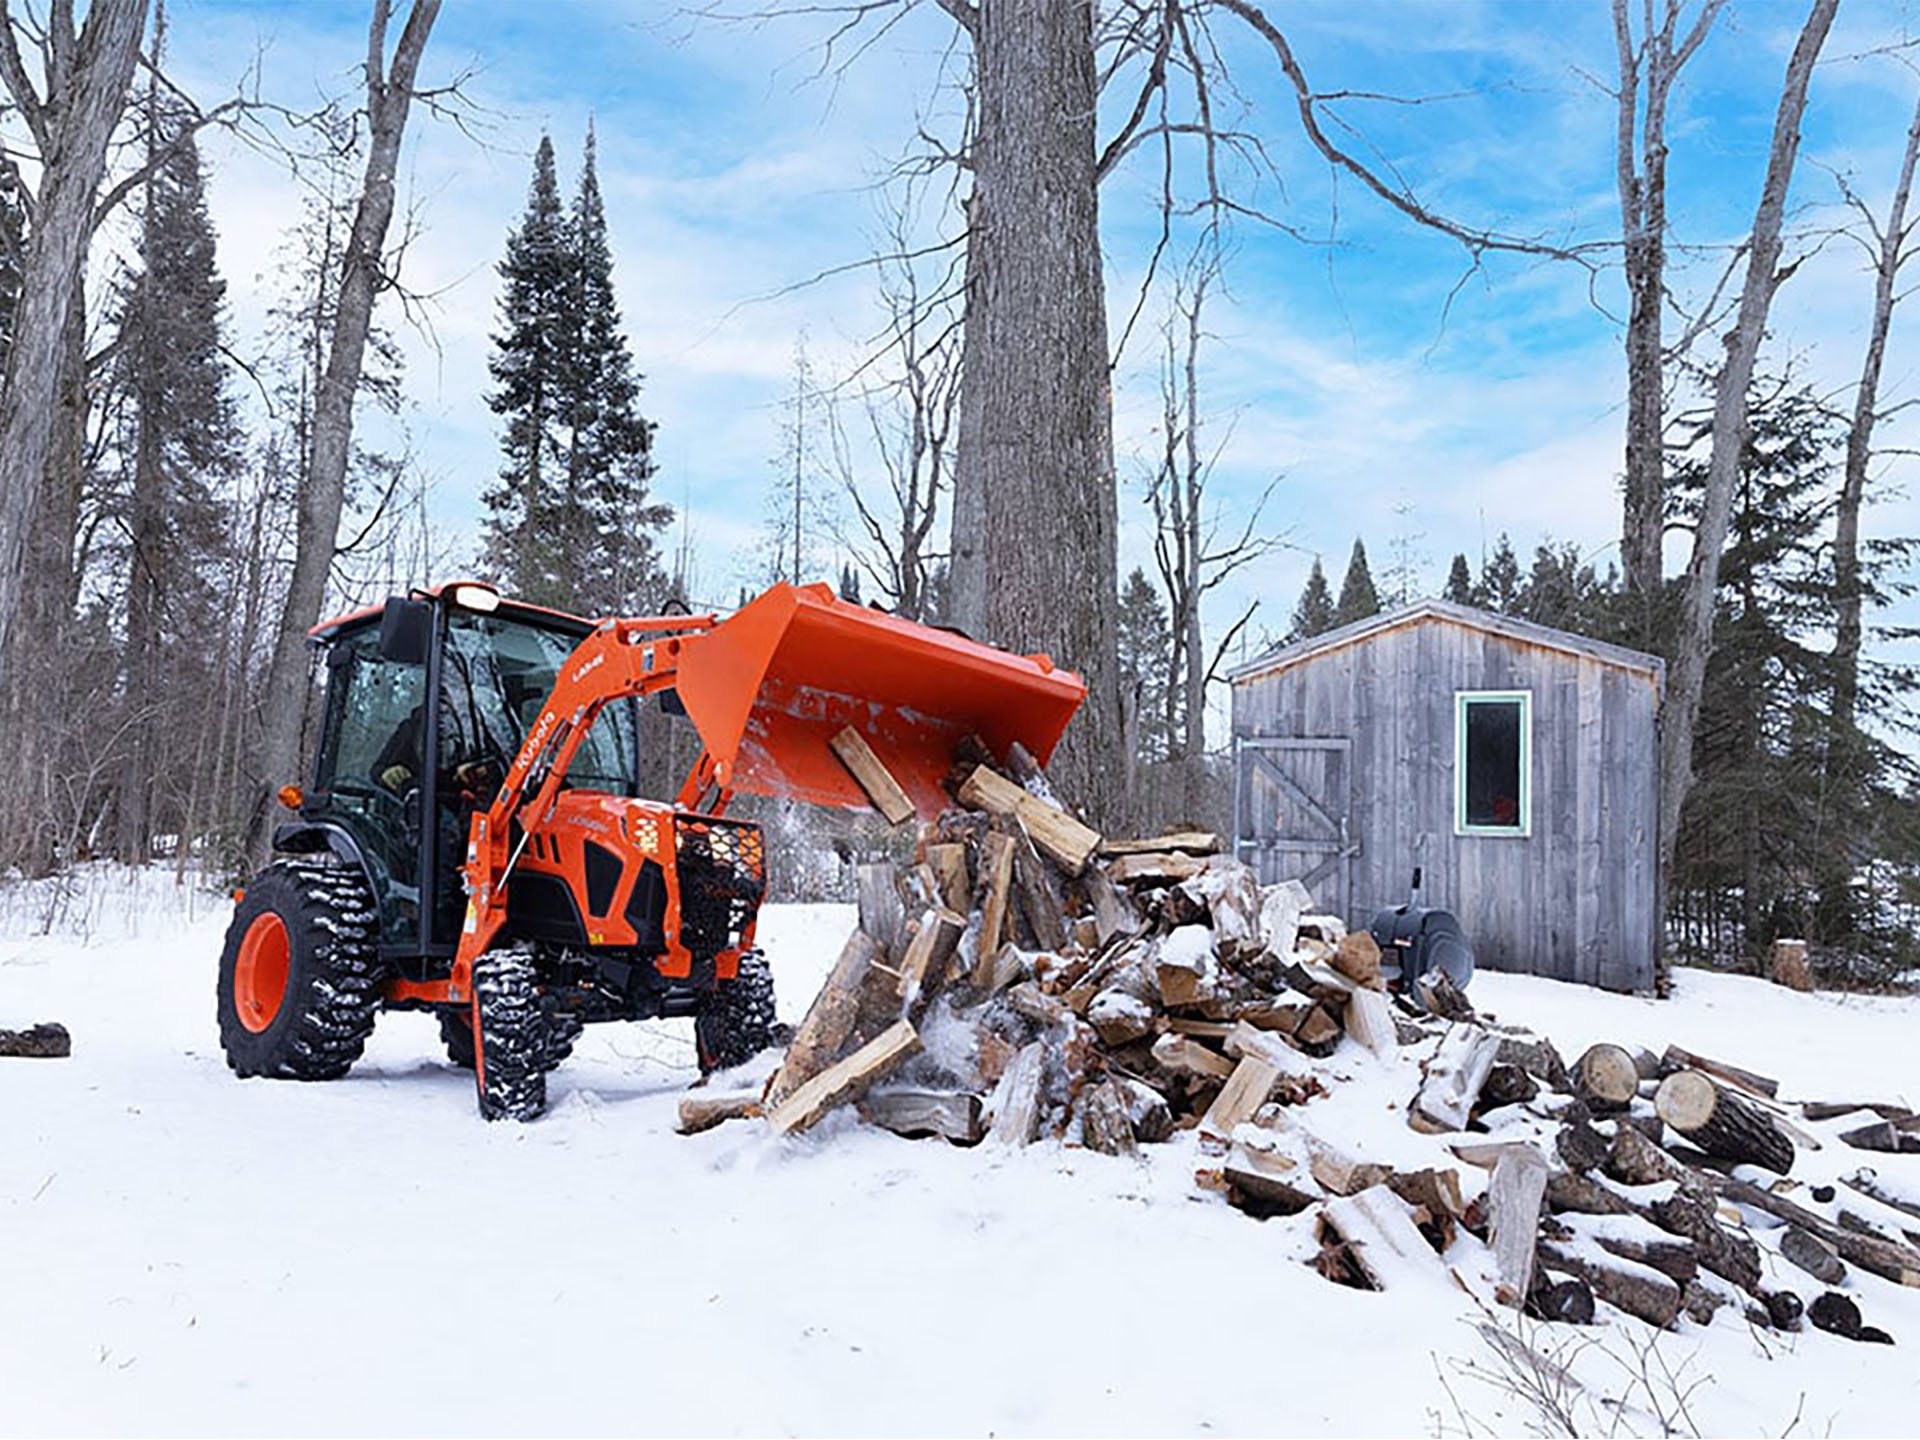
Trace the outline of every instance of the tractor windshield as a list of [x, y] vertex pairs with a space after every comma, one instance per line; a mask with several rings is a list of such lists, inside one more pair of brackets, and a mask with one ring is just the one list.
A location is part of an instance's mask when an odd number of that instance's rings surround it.
[[[582, 638], [571, 631], [547, 628], [498, 615], [457, 612], [450, 618], [443, 664], [440, 727], [443, 771], [476, 761], [488, 765], [495, 780], [503, 776], [553, 688], [559, 670]], [[637, 795], [635, 730], [632, 704], [623, 702], [606, 706], [585, 738], [568, 772], [567, 784], [622, 795]]]

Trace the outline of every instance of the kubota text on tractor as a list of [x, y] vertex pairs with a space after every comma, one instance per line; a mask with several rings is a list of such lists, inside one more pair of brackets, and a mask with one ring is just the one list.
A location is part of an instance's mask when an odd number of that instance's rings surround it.
[[[724, 817], [734, 793], [786, 795], [828, 805], [865, 806], [866, 796], [827, 743], [851, 725], [928, 818], [946, 804], [940, 785], [958, 740], [975, 733], [1002, 754], [1016, 741], [1045, 760], [1085, 693], [1081, 681], [1042, 657], [1018, 657], [836, 598], [827, 586], [777, 586], [729, 617], [676, 616], [589, 621], [501, 598], [488, 586], [461, 582], [317, 626], [328, 677], [313, 783], [282, 793], [299, 815], [274, 834], [275, 860], [245, 887], [228, 931], [217, 986], [220, 1039], [238, 1075], [332, 1080], [354, 1064], [381, 1008], [435, 1011], [451, 1059], [473, 1068], [482, 1115], [528, 1119], [545, 1107], [545, 1078], [589, 1021], [693, 1016], [702, 1071], [740, 1063], [769, 1042], [774, 1018], [771, 974], [753, 939], [768, 863], [760, 828]], [[673, 804], [640, 798], [641, 705], [650, 702], [689, 718], [704, 747]]]

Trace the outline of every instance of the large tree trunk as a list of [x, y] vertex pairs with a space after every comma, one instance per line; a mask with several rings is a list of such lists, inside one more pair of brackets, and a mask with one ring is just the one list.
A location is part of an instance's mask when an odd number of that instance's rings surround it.
[[354, 404], [359, 390], [373, 304], [384, 282], [382, 253], [395, 202], [395, 173], [420, 57], [441, 4], [439, 0], [415, 0], [390, 65], [385, 59], [385, 40], [392, 0], [375, 0], [366, 70], [369, 146], [365, 177], [343, 263], [344, 270], [325, 369], [314, 396], [309, 476], [299, 495], [295, 561], [276, 635], [264, 700], [262, 750], [251, 847], [257, 859], [265, 850], [265, 798], [271, 789], [297, 779], [307, 692], [306, 632], [318, 619], [335, 553], [351, 444]]
[[[1747, 395], [1770, 306], [1778, 284], [1782, 217], [1795, 164], [1810, 75], [1834, 17], [1838, 0], [1816, 0], [1787, 67], [1764, 183], [1749, 242], [1748, 264], [1736, 323], [1726, 338], [1726, 356], [1717, 378], [1708, 468], [1691, 558], [1682, 586], [1681, 612], [1661, 729], [1660, 874], [1670, 874], [1681, 812], [1693, 781], [1692, 751], [1707, 665], [1711, 654], [1720, 558], [1727, 539], [1732, 502], [1747, 430]], [[1666, 979], [1664, 953], [1656, 974], [1664, 990]]]
[[1863, 601], [1859, 559], [1859, 522], [1876, 421], [1880, 380], [1891, 317], [1897, 298], [1895, 288], [1908, 234], [1906, 216], [1920, 144], [1920, 108], [1918, 104], [1907, 137], [1900, 173], [1885, 227], [1878, 236], [1875, 295], [1869, 334], [1848, 435], [1843, 486], [1837, 508], [1834, 553], [1834, 583], [1836, 595], [1833, 718], [1836, 743], [1845, 745], [1856, 718]]
[[1097, 88], [1092, 0], [989, 0], [975, 8], [948, 3], [972, 31], [979, 106], [969, 216], [968, 296], [962, 370], [952, 570], [955, 623], [983, 639], [1023, 652], [1044, 652], [1085, 677], [1091, 693], [1051, 768], [1067, 793], [1099, 813], [1114, 803], [1120, 724], [1115, 613], [1117, 510], [1111, 436], [1111, 401], [1098, 214], [1095, 135]]
[[92, 0], [76, 41], [70, 0], [58, 0], [47, 19], [49, 66], [44, 96], [37, 93], [23, 66], [16, 41], [18, 23], [4, 0], [0, 0], [0, 68], [16, 108], [25, 116], [43, 166], [33, 205], [11, 350], [0, 395], [0, 663], [8, 663], [8, 644], [22, 596], [21, 576], [30, 525], [48, 459], [63, 344], [70, 309], [85, 260], [109, 143], [125, 106], [144, 22], [146, 0]]

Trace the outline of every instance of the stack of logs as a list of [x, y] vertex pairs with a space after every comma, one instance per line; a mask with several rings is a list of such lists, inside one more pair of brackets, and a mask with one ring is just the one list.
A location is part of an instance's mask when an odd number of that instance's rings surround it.
[[[915, 864], [861, 868], [858, 925], [768, 1083], [754, 1092], [684, 1099], [683, 1132], [754, 1116], [783, 1136], [805, 1131], [841, 1106], [898, 1135], [1019, 1148], [1042, 1138], [1119, 1156], [1193, 1130], [1200, 1186], [1256, 1217], [1301, 1216], [1316, 1227], [1321, 1272], [1338, 1282], [1379, 1289], [1423, 1272], [1556, 1321], [1590, 1322], [1599, 1301], [1665, 1328], [1736, 1303], [1751, 1323], [1798, 1330], [1803, 1319], [1854, 1339], [1886, 1340], [1845, 1293], [1850, 1271], [1920, 1286], [1920, 1198], [1863, 1169], [1831, 1188], [1787, 1181], [1798, 1147], [1822, 1144], [1791, 1119], [1773, 1081], [1671, 1046], [1664, 1055], [1595, 1044], [1569, 1068], [1550, 1041], [1481, 1016], [1448, 984], [1423, 993], [1420, 1007], [1388, 992], [1377, 945], [1324, 914], [1296, 881], [1265, 887], [1204, 832], [1125, 841], [1103, 838], [1056, 803], [1037, 767], [1017, 749], [1003, 769], [977, 748], [962, 756], [948, 785], [957, 805], [918, 832]], [[1352, 1153], [1353, 1141], [1312, 1123], [1310, 1103], [1340, 1081], [1399, 1083], [1406, 1124], [1431, 1139], [1431, 1164], [1395, 1168]], [[1808, 1123], [1858, 1115], [1836, 1142], [1886, 1152], [1920, 1150], [1920, 1118], [1896, 1106], [1803, 1106]], [[912, 811], [851, 730], [834, 747], [889, 818], [903, 824]], [[1779, 1276], [1803, 1272], [1827, 1289], [1809, 1304]]]

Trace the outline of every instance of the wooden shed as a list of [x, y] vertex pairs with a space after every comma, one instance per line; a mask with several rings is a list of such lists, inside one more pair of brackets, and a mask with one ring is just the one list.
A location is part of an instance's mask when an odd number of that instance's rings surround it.
[[1405, 901], [1415, 866], [1423, 871], [1422, 903], [1452, 911], [1466, 928], [1480, 965], [1627, 990], [1649, 989], [1661, 933], [1657, 868], [1658, 720], [1665, 670], [1659, 658], [1523, 621], [1432, 599], [1271, 651], [1232, 672], [1236, 852], [1268, 882], [1300, 878], [1324, 908], [1361, 927], [1381, 908]]

